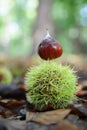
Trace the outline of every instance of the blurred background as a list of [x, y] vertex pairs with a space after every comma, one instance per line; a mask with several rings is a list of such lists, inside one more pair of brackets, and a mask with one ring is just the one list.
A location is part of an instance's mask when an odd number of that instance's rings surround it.
[[[87, 49], [87, 0], [36, 0], [0, 0], [0, 59], [3, 59], [3, 57], [7, 57], [10, 59], [18, 58], [21, 59], [28, 57], [33, 57], [37, 55], [37, 47], [38, 45], [46, 34], [46, 28], [48, 28], [51, 36], [60, 42], [62, 46], [64, 51], [63, 56], [72, 56], [69, 60], [76, 62], [79, 64], [79, 58], [82, 59], [80, 64], [84, 62], [83, 60], [84, 58], [86, 63]], [[73, 56], [73, 61], [72, 59]]]
[[46, 33], [46, 28], [48, 28], [51, 36], [53, 37], [60, 42], [63, 47], [64, 51], [64, 53], [75, 54], [87, 54], [87, 0], [37, 0], [1, 0], [0, 3], [0, 54], [5, 54], [9, 56], [10, 57], [24, 56], [29, 55], [34, 55], [36, 50], [36, 46], [38, 45], [45, 35]]

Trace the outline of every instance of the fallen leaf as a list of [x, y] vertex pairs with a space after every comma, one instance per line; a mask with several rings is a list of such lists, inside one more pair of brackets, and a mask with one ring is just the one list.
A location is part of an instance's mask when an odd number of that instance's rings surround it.
[[18, 87], [17, 85], [12, 84], [10, 85], [0, 84], [0, 97], [4, 98], [5, 99], [10, 99], [8, 98], [14, 99], [16, 99], [21, 100], [19, 99], [24, 100], [26, 99], [25, 93], [25, 91], [22, 87]]
[[71, 122], [65, 121], [60, 121], [62, 122], [58, 123], [59, 124], [52, 128], [54, 129], [51, 130], [79, 130], [76, 125], [69, 123]]
[[72, 113], [78, 115], [80, 117], [87, 117], [87, 108], [81, 104], [73, 104], [72, 107]]
[[87, 99], [87, 91], [83, 90], [80, 91], [75, 94], [80, 98], [84, 98]]
[[69, 114], [71, 110], [69, 109], [58, 109], [60, 110], [56, 110], [44, 112], [27, 112], [26, 115], [26, 120], [29, 121], [33, 121], [44, 124], [49, 125], [50, 124], [57, 123], [57, 122], [62, 120]]
[[64, 120], [59, 122], [57, 123], [59, 124], [56, 124], [46, 125], [34, 122], [27, 122], [26, 127], [27, 125], [27, 129], [25, 130], [79, 130], [81, 129], [77, 128], [77, 126], [69, 122], [69, 121]]

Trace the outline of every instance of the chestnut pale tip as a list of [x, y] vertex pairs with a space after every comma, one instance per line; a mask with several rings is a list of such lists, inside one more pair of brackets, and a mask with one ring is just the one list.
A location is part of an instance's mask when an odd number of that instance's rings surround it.
[[46, 37], [45, 35], [44, 39], [48, 39], [46, 38], [51, 37], [49, 33], [48, 28], [46, 28], [46, 33], [47, 31]]

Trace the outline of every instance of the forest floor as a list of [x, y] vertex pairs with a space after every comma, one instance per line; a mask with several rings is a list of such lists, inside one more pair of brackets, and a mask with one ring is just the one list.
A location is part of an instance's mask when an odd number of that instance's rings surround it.
[[[77, 93], [78, 99], [78, 100], [72, 102], [67, 108], [68, 109], [62, 109], [49, 111], [43, 112], [34, 112], [33, 109], [35, 108], [32, 108], [32, 110], [27, 109], [25, 91], [24, 78], [18, 77], [20, 78], [16, 78], [12, 84], [8, 85], [6, 85], [0, 84], [0, 130], [50, 130], [48, 129], [53, 130], [87, 130], [87, 69], [85, 64], [85, 67], [83, 66], [80, 67], [79, 71], [76, 73], [79, 78], [78, 80], [77, 87], [81, 88], [79, 89], [81, 90]], [[78, 63], [79, 65], [78, 61], [76, 64]], [[22, 65], [21, 68], [23, 67]], [[82, 61], [81, 62], [82, 64]]]

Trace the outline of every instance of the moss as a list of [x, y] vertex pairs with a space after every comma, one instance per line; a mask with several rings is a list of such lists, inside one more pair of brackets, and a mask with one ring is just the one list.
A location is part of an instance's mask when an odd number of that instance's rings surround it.
[[12, 81], [12, 75], [9, 69], [5, 67], [1, 66], [0, 67], [0, 83], [5, 84], [10, 84]]
[[62, 108], [66, 108], [71, 101], [72, 101], [75, 96], [74, 95], [76, 91], [76, 76], [74, 75], [74, 71], [68, 66], [62, 66], [62, 65], [57, 63], [53, 61], [47, 61], [35, 67], [32, 67], [31, 70], [28, 71], [25, 78], [26, 89], [27, 91], [26, 95], [27, 99], [29, 102], [34, 104], [36, 108], [40, 110], [44, 110], [47, 106], [47, 105], [51, 104], [51, 106], [53, 109]]

